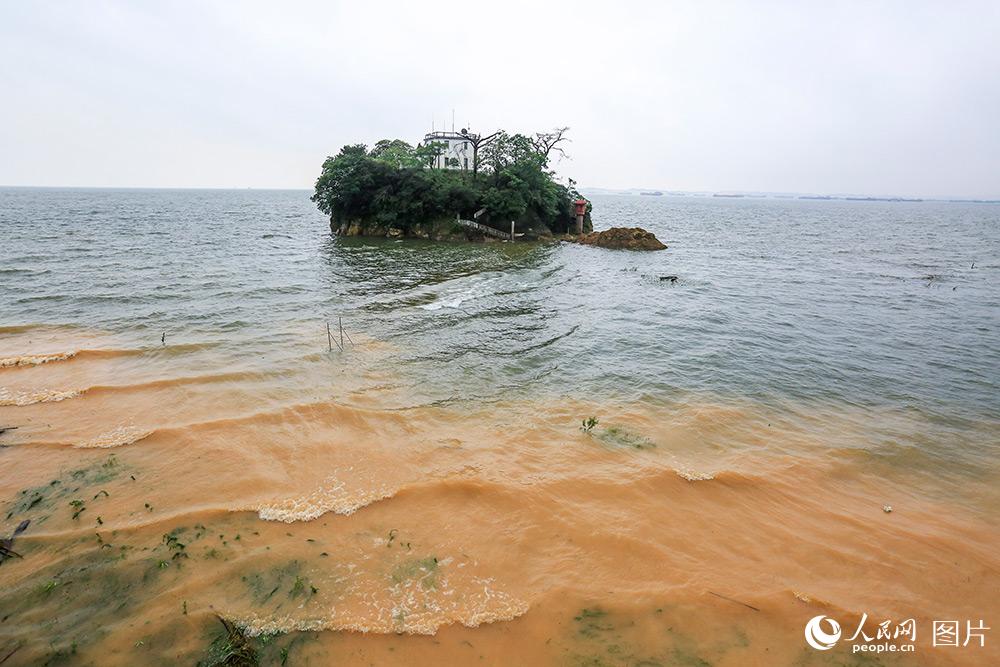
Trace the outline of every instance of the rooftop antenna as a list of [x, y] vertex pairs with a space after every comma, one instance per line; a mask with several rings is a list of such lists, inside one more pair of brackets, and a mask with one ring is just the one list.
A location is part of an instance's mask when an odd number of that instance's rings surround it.
[[454, 133], [455, 129], [455, 111], [453, 107], [452, 112], [452, 133]]

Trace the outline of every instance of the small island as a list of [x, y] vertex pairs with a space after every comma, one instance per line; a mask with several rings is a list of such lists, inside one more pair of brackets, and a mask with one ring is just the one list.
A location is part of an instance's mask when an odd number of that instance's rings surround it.
[[442, 240], [547, 239], [577, 231], [577, 201], [583, 213], [583, 232], [591, 232], [590, 203], [583, 200], [571, 178], [563, 185], [550, 168], [550, 157], [563, 154], [567, 127], [528, 136], [500, 131], [485, 136], [463, 129], [459, 132], [430, 132], [416, 147], [400, 139], [378, 141], [370, 150], [365, 144], [345, 145], [337, 155], [325, 159], [312, 199], [321, 211], [330, 216], [331, 231], [339, 235]]

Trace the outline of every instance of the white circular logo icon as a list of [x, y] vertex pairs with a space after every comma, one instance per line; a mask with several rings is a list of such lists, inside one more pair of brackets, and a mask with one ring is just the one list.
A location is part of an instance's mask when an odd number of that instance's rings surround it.
[[[831, 618], [821, 615], [813, 618], [806, 624], [804, 634], [806, 640], [809, 645], [815, 649], [820, 650], [828, 650], [832, 648], [841, 637], [841, 628], [838, 622]], [[822, 626], [825, 620], [829, 625], [831, 632], [827, 633]]]

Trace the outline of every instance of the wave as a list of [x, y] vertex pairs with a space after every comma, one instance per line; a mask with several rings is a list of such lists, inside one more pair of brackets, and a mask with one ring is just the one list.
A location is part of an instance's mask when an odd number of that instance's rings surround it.
[[[183, 354], [217, 347], [217, 343], [205, 342], [201, 343], [182, 343], [158, 347], [140, 348], [105, 349], [83, 349], [65, 352], [58, 352], [43, 354], [29, 354], [0, 358], [0, 368], [26, 367], [42, 365], [47, 363], [77, 359], [103, 359], [147, 355], [166, 355]], [[31, 327], [9, 327], [8, 329], [28, 331]]]
[[141, 429], [132, 425], [120, 425], [89, 440], [73, 445], [78, 448], [114, 448], [132, 444], [148, 437], [155, 431]]
[[5, 368], [23, 366], [35, 366], [55, 361], [62, 361], [75, 357], [78, 352], [69, 352], [67, 353], [61, 353], [42, 355], [27, 355], [12, 357], [0, 358], [0, 368]]
[[175, 427], [168, 427], [158, 430], [164, 432], [185, 432], [195, 434], [215, 431], [228, 428], [258, 428], [266, 426], [281, 426], [300, 421], [308, 422], [316, 420], [324, 424], [336, 424], [344, 428], [369, 426], [372, 418], [401, 425], [407, 423], [407, 417], [401, 413], [410, 408], [386, 409], [378, 409], [361, 407], [325, 400], [278, 406], [244, 414], [216, 418], [193, 422]]
[[699, 481], [715, 480], [715, 475], [711, 473], [700, 472], [684, 467], [677, 467], [674, 471], [678, 476], [690, 482]]
[[436, 311], [444, 308], [457, 309], [469, 301], [475, 301], [494, 292], [492, 286], [497, 281], [489, 278], [480, 278], [469, 285], [446, 290], [442, 293], [436, 292], [431, 292], [432, 301], [415, 306], [421, 310]]
[[381, 484], [370, 488], [348, 489], [345, 482], [332, 475], [322, 482], [317, 489], [308, 494], [291, 498], [266, 502], [247, 508], [240, 508], [234, 511], [256, 511], [261, 520], [291, 523], [299, 521], [310, 521], [330, 512], [343, 515], [349, 515], [360, 509], [377, 501], [392, 497], [397, 489]]
[[[471, 469], [467, 466], [458, 471], [451, 469], [421, 472], [422, 481], [390, 484], [383, 480], [374, 480], [370, 478], [380, 473], [372, 472], [365, 476], [351, 466], [329, 476], [313, 491], [307, 494], [237, 509], [233, 511], [255, 511], [262, 520], [289, 522], [312, 521], [329, 512], [348, 516], [365, 507], [380, 501], [422, 493], [446, 493], [464, 495], [487, 491], [498, 494], [506, 494], [511, 491], [504, 484], [462, 475]], [[360, 478], [351, 489], [340, 476]]]
[[40, 324], [27, 324], [23, 325], [12, 325], [0, 326], [0, 334], [14, 334], [31, 332], [36, 330], [59, 329], [67, 329], [72, 328], [68, 325]]
[[528, 603], [496, 588], [493, 578], [475, 577], [469, 582], [476, 587], [457, 596], [454, 589], [431, 591], [397, 585], [385, 590], [387, 598], [382, 606], [373, 600], [371, 613], [362, 615], [339, 614], [332, 608], [328, 618], [308, 618], [245, 616], [235, 615], [234, 620], [250, 636], [298, 631], [345, 631], [373, 634], [435, 635], [442, 626], [458, 624], [471, 628], [490, 623], [509, 621], [525, 614], [531, 608]]
[[54, 390], [41, 390], [30, 392], [20, 392], [14, 393], [5, 388], [0, 388], [0, 406], [14, 406], [21, 407], [40, 403], [57, 402], [73, 398], [82, 394], [77, 390], [68, 390], [64, 391]]
[[261, 374], [250, 372], [236, 372], [210, 375], [172, 378], [125, 385], [96, 385], [84, 388], [69, 390], [54, 390], [46, 389], [29, 392], [13, 392], [5, 388], [0, 388], [0, 406], [25, 406], [40, 403], [57, 402], [85, 395], [93, 395], [105, 393], [127, 392], [212, 383], [254, 378]]
[[157, 354], [165, 354], [169, 355], [186, 353], [212, 349], [219, 346], [219, 342], [191, 342], [185, 343], [168, 344], [149, 348], [141, 349], [134, 351], [140, 354], [148, 353]]
[[82, 349], [74, 351], [43, 354], [33, 354], [10, 357], [0, 358], [0, 368], [35, 366], [53, 362], [84, 358], [109, 358], [141, 355], [145, 351], [138, 349]]
[[517, 354], [522, 354], [526, 352], [530, 352], [547, 347], [555, 343], [564, 338], [571, 336], [580, 328], [580, 324], [576, 324], [567, 331], [544, 340], [541, 342], [521, 349], [517, 351]]
[[[287, 424], [290, 419], [319, 419], [332, 423], [335, 419], [341, 424], [359, 424], [378, 411], [321, 401], [314, 403], [304, 403], [277, 407], [272, 410], [264, 410], [211, 419], [162, 424], [144, 429], [136, 427], [128, 432], [125, 426], [117, 427], [86, 442], [77, 442], [62, 440], [33, 440], [29, 443], [34, 447], [77, 448], [121, 446], [153, 438], [170, 440], [180, 438], [198, 438], [202, 434], [211, 433], [230, 428], [257, 428]], [[68, 393], [67, 398], [103, 391], [129, 390], [129, 387], [97, 387]], [[225, 511], [257, 511], [257, 506], [233, 509], [229, 508]], [[398, 419], [394, 411], [380, 413], [391, 419]], [[0, 406], [5, 405], [3, 392], [0, 388]], [[98, 444], [112, 441], [116, 444]], [[156, 386], [160, 381], [148, 384]], [[11, 402], [6, 405], [22, 405]], [[123, 441], [131, 437], [131, 442]], [[31, 401], [22, 404], [31, 405]]]
[[268, 374], [265, 373], [247, 371], [234, 372], [187, 376], [160, 379], [130, 384], [114, 385], [95, 385], [80, 391], [91, 394], [118, 392], [127, 391], [125, 392], [196, 385], [256, 379]]
[[472, 295], [459, 295], [446, 300], [436, 300], [429, 303], [418, 305], [417, 308], [430, 311], [437, 311], [445, 308], [456, 309], [460, 307], [466, 301], [475, 297]]
[[[0, 405], [29, 405], [35, 403], [56, 401], [86, 395], [90, 396], [109, 393], [129, 392], [195, 385], [250, 379], [260, 377], [261, 373], [249, 372], [233, 372], [199, 376], [191, 376], [163, 379], [131, 384], [119, 385], [96, 385], [80, 389], [64, 391], [43, 390], [38, 392], [14, 394], [4, 389], [0, 389]], [[23, 402], [4, 403], [3, 400], [14, 400]]]

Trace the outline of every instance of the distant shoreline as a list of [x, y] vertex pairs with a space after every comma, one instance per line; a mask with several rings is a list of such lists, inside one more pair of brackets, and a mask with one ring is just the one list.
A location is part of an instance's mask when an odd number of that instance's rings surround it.
[[[1000, 199], [943, 197], [925, 197], [921, 198], [857, 195], [817, 195], [802, 193], [760, 193], [752, 192], [738, 193], [707, 191], [692, 192], [672, 191], [658, 191], [658, 197], [716, 198], [729, 199], [767, 199], [821, 201], [845, 201], [907, 203], [945, 203], [1000, 204]], [[6, 185], [0, 184], [0, 190], [85, 190], [100, 191], [216, 191], [220, 192], [243, 191], [272, 192], [312, 192], [311, 188], [255, 187], [196, 187], [174, 186], [98, 186]], [[587, 195], [614, 196], [649, 196], [655, 191], [632, 189], [614, 190], [584, 187], [579, 190]]]
[[617, 191], [598, 188], [584, 188], [579, 190], [587, 195], [614, 196], [635, 196], [680, 197], [714, 199], [768, 199], [820, 201], [884, 202], [889, 203], [959, 203], [982, 204], [1000, 204], [1000, 199], [941, 197], [913, 197], [854, 195], [826, 195], [802, 193], [780, 193], [709, 191], [690, 192], [676, 191], [656, 191], [631, 189]]

